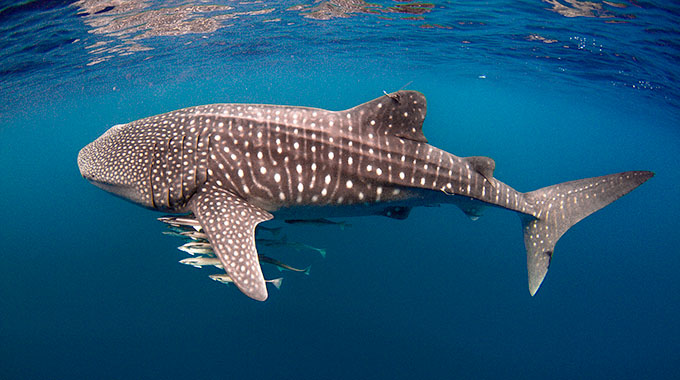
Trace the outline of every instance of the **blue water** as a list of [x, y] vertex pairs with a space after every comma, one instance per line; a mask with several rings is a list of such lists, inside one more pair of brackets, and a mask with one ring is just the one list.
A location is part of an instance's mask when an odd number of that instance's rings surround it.
[[[50, 1], [0, 5], [0, 210], [0, 379], [225, 379], [600, 378], [678, 378], [680, 343], [680, 221], [678, 162], [680, 155], [680, 7], [673, 2], [620, 0], [611, 2], [539, 1], [440, 2], [415, 6], [388, 0], [365, 4], [357, 1], [315, 2], [222, 2], [232, 8], [187, 8], [185, 3]], [[488, 155], [497, 161], [495, 177], [524, 192], [560, 182], [629, 170], [654, 170], [658, 175], [638, 189], [576, 225], [559, 241], [547, 279], [535, 297], [528, 296], [525, 254], [518, 218], [508, 211], [490, 210], [474, 223], [454, 207], [415, 209], [406, 221], [377, 217], [348, 219], [350, 228], [285, 225], [287, 238], [327, 249], [327, 258], [305, 250], [262, 248], [267, 254], [298, 266], [313, 265], [309, 276], [284, 271], [284, 285], [263, 303], [252, 301], [233, 288], [209, 280], [207, 272], [177, 263], [183, 256], [154, 213], [109, 195], [81, 179], [76, 163], [77, 151], [111, 126], [187, 106], [219, 102], [256, 102], [345, 109], [403, 87], [423, 92], [429, 99], [424, 131], [431, 144], [460, 156]]]

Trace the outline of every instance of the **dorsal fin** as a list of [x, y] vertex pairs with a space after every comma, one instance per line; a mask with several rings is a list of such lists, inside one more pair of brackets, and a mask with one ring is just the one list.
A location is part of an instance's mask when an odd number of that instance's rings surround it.
[[422, 125], [426, 115], [427, 106], [425, 96], [419, 92], [413, 91], [397, 91], [380, 97], [345, 111], [351, 116], [352, 121], [360, 126], [361, 133], [369, 133], [391, 135], [419, 142], [428, 142], [422, 131]]
[[469, 163], [471, 168], [480, 174], [486, 179], [493, 184], [492, 180], [495, 167], [495, 161], [489, 157], [481, 156], [471, 156], [464, 159]]

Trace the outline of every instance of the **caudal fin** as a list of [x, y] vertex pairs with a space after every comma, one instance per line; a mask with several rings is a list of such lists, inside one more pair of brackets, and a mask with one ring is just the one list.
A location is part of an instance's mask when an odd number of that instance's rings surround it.
[[621, 173], [567, 182], [547, 187], [524, 194], [525, 201], [534, 208], [534, 215], [521, 214], [527, 257], [528, 276], [529, 290], [532, 296], [536, 293], [547, 273], [552, 257], [555, 245], [561, 236], [572, 226], [587, 216], [611, 203], [634, 189], [652, 177], [654, 173], [647, 171], [632, 171]]

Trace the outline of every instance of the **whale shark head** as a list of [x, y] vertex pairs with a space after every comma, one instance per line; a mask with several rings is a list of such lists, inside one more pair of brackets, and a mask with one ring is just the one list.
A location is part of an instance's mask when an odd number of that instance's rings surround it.
[[100, 188], [132, 202], [148, 208], [153, 208], [153, 203], [149, 193], [149, 162], [148, 152], [144, 148], [144, 144], [138, 145], [127, 143], [132, 132], [130, 124], [115, 125], [97, 139], [80, 150], [77, 160], [81, 175], [91, 183]]

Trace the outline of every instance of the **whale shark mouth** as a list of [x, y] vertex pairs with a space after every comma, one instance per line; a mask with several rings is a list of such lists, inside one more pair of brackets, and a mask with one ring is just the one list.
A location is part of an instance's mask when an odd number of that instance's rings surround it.
[[149, 207], [148, 203], [138, 191], [135, 187], [131, 185], [121, 184], [115, 184], [87, 177], [88, 176], [82, 175], [86, 180], [97, 187], [111, 193], [116, 196], [131, 202], [137, 204], [141, 205], [145, 207]]

